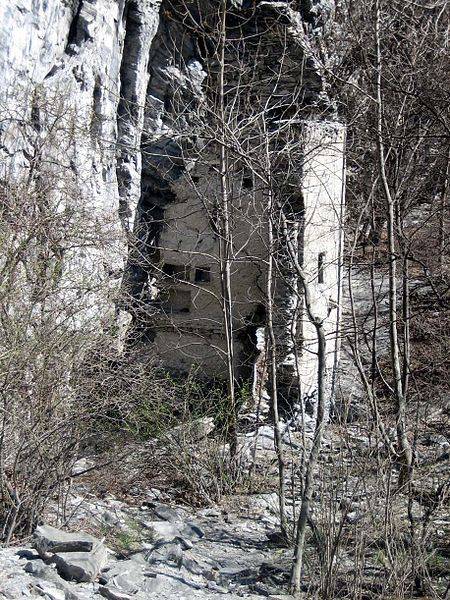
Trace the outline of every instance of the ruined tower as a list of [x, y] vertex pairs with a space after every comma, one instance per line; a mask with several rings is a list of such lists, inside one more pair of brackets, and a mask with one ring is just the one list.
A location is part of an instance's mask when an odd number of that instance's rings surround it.
[[[150, 69], [145, 112], [148, 125], [142, 140], [143, 172], [142, 187], [135, 227], [135, 247], [128, 265], [127, 289], [133, 299], [136, 331], [143, 343], [155, 351], [162, 365], [176, 372], [194, 371], [205, 378], [224, 378], [230, 358], [224, 329], [225, 311], [230, 310], [235, 378], [255, 378], [267, 338], [268, 276], [273, 278], [273, 319], [280, 376], [287, 397], [295, 387], [295, 396], [314, 397], [317, 360], [315, 334], [303, 307], [302, 287], [286, 243], [291, 239], [313, 295], [316, 314], [322, 316], [328, 339], [327, 363], [331, 383], [338, 343], [345, 128], [336, 119], [327, 91], [325, 77], [312, 52], [312, 42], [319, 33], [324, 12], [292, 7], [292, 3], [280, 2], [237, 3], [222, 14], [215, 3], [205, 2], [195, 6], [180, 1], [164, 5]], [[229, 289], [223, 288], [228, 267]], [[273, 274], [267, 271], [272, 256]]]

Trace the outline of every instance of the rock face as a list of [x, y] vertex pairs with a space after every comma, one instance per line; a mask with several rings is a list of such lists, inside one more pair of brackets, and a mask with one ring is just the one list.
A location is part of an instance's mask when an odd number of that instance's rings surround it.
[[[33, 191], [45, 181], [46, 199], [71, 215], [90, 242], [65, 249], [62, 275], [67, 295], [82, 286], [84, 294], [77, 320], [118, 318], [121, 328], [133, 316], [134, 338], [142, 334], [143, 346], [151, 344], [165, 366], [187, 370], [201, 363], [204, 375], [224, 375], [222, 308], [219, 188], [217, 90], [220, 68], [217, 62], [217, 33], [221, 17], [216, 2], [205, 0], [195, 3], [170, 0], [2, 0], [0, 7], [0, 105], [3, 118], [0, 124], [0, 186], [4, 193], [24, 184]], [[228, 182], [234, 214], [232, 254], [236, 266], [231, 301], [238, 376], [249, 376], [257, 360], [256, 331], [266, 324], [265, 269], [267, 242], [266, 192], [261, 190], [261, 163], [245, 140], [252, 139], [259, 126], [245, 130], [245, 118], [256, 124], [262, 114], [269, 129], [293, 114], [297, 123], [274, 150], [281, 156], [281, 149], [292, 142], [294, 167], [289, 180], [277, 182], [292, 211], [289, 217], [300, 257], [311, 279], [316, 281], [314, 301], [331, 337], [339, 322], [340, 219], [342, 198], [343, 134], [327, 98], [326, 79], [310, 48], [332, 10], [332, 2], [293, 3], [230, 1], [225, 22], [225, 60], [236, 66], [225, 76], [225, 112], [233, 134], [225, 143], [249, 154], [244, 161], [229, 160]], [[315, 395], [309, 381], [316, 365], [305, 360], [298, 371], [292, 339], [310, 339], [307, 320], [292, 316], [300, 302], [298, 277], [286, 271], [275, 289], [280, 362], [290, 388], [294, 377], [303, 379], [304, 395]], [[305, 355], [313, 356], [314, 342], [305, 342]], [[329, 368], [333, 367], [335, 343], [331, 338]], [[242, 43], [243, 39], [259, 39], [262, 44]], [[280, 265], [287, 258], [279, 248]], [[293, 139], [304, 138], [301, 148]]]
[[89, 282], [92, 292], [86, 299], [80, 318], [96, 316], [103, 321], [114, 311], [113, 299], [119, 289], [127, 254], [126, 231], [130, 226], [140, 191], [140, 142], [143, 126], [143, 113], [148, 75], [147, 70], [150, 48], [159, 23], [158, 0], [7, 0], [0, 3], [0, 70], [2, 77], [0, 88], [0, 106], [3, 117], [0, 127], [0, 184], [5, 191], [26, 181], [30, 174], [39, 170], [41, 179], [44, 173], [48, 182], [46, 192], [49, 200], [67, 210], [74, 211], [80, 230], [95, 243], [83, 243], [66, 257], [64, 272], [67, 282], [66, 289], [80, 287], [80, 282]]

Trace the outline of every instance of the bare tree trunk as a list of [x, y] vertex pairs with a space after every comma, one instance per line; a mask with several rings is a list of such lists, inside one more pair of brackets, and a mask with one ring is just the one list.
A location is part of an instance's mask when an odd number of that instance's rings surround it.
[[311, 292], [307, 277], [299, 261], [296, 249], [291, 239], [287, 221], [281, 206], [280, 214], [283, 236], [283, 241], [286, 245], [293, 266], [302, 286], [304, 297], [304, 303], [308, 319], [315, 328], [318, 345], [317, 388], [318, 392], [316, 421], [312, 447], [309, 455], [306, 460], [305, 479], [301, 496], [301, 506], [297, 524], [293, 566], [290, 583], [290, 592], [295, 595], [301, 594], [301, 576], [303, 563], [306, 532], [314, 483], [314, 475], [319, 456], [325, 422], [326, 410], [326, 339], [322, 319], [313, 313]]
[[301, 576], [303, 563], [306, 531], [314, 483], [314, 471], [316, 467], [320, 451], [322, 437], [325, 421], [325, 409], [326, 395], [325, 391], [326, 363], [326, 341], [322, 323], [317, 320], [313, 321], [316, 331], [318, 343], [318, 366], [317, 370], [318, 386], [318, 399], [317, 416], [312, 448], [306, 463], [305, 481], [301, 498], [301, 506], [297, 526], [294, 556], [294, 560], [290, 584], [290, 592], [294, 595], [299, 595], [301, 592]]
[[406, 398], [403, 384], [399, 342], [398, 336], [397, 297], [397, 257], [395, 245], [395, 200], [392, 196], [387, 177], [386, 168], [386, 160], [383, 133], [382, 65], [380, 33], [381, 20], [380, 9], [380, 0], [375, 0], [375, 27], [376, 65], [376, 95], [378, 166], [384, 195], [386, 203], [389, 273], [389, 323], [390, 347], [394, 396], [396, 401], [397, 415], [397, 421], [396, 425], [400, 459], [399, 486], [411, 480], [412, 471], [412, 452], [407, 433]]
[[450, 181], [450, 145], [448, 148], [446, 170], [443, 184], [440, 198], [439, 217], [439, 274], [442, 278], [444, 275], [444, 258], [446, 239], [446, 229], [445, 225], [447, 200]]
[[[268, 203], [267, 209], [268, 213], [267, 227], [268, 229], [268, 259], [267, 282], [266, 292], [267, 298], [266, 302], [267, 314], [266, 319], [269, 336], [270, 354], [269, 352], [270, 366], [270, 378], [271, 396], [274, 424], [274, 444], [277, 457], [279, 482], [278, 483], [278, 493], [280, 520], [280, 527], [282, 536], [286, 541], [288, 538], [288, 531], [286, 514], [285, 463], [280, 426], [278, 403], [277, 366], [277, 350], [276, 337], [274, 332], [273, 315], [274, 309], [273, 305], [274, 287], [274, 256], [275, 248], [273, 214], [274, 207], [272, 185], [269, 168], [267, 199]], [[270, 161], [268, 141], [266, 136], [265, 144], [267, 165], [270, 165]]]
[[232, 298], [231, 270], [232, 258], [232, 235], [230, 223], [230, 203], [228, 179], [228, 167], [226, 139], [225, 81], [226, 9], [226, 4], [225, 0], [221, 3], [220, 14], [220, 23], [218, 57], [219, 61], [219, 106], [220, 166], [220, 193], [221, 197], [220, 216], [220, 266], [223, 316], [224, 320], [224, 330], [226, 346], [227, 372], [227, 389], [230, 406], [230, 421], [228, 431], [231, 455], [235, 456], [237, 449], [237, 411], [235, 391], [235, 365], [233, 331]]
[[403, 370], [402, 374], [403, 392], [404, 396], [407, 397], [409, 384], [410, 364], [410, 320], [411, 316], [410, 305], [409, 276], [409, 269], [407, 251], [406, 249], [403, 256], [402, 275], [402, 310], [403, 332]]

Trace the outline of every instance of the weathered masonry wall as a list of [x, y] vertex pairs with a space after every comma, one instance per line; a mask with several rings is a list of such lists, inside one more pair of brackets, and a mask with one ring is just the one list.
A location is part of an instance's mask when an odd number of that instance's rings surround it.
[[[304, 167], [303, 192], [305, 211], [305, 219], [303, 245], [303, 265], [310, 278], [309, 282], [313, 291], [314, 307], [314, 314], [323, 319], [326, 334], [328, 382], [330, 392], [335, 393], [332, 389], [339, 345], [341, 305], [343, 235], [345, 177], [345, 127], [339, 124], [326, 122], [309, 125], [306, 130], [305, 149], [306, 160]], [[314, 398], [316, 393], [317, 367], [317, 341], [314, 328], [306, 316], [302, 314], [301, 322], [302, 338], [302, 351], [299, 369], [302, 393], [305, 398]]]
[[[135, 229], [136, 246], [129, 260], [125, 285], [134, 301], [135, 333], [143, 347], [155, 352], [164, 367], [183, 373], [195, 369], [199, 376], [225, 378], [226, 366], [220, 262], [220, 233], [216, 228], [222, 200], [218, 175], [218, 149], [210, 139], [217, 139], [215, 92], [217, 80], [217, 62], [211, 54], [215, 39], [202, 26], [207, 22], [211, 32], [218, 14], [213, 5], [206, 1], [191, 7], [190, 22], [199, 26], [188, 29], [176, 15], [177, 3], [163, 2], [158, 30], [150, 52], [149, 77], [144, 115], [145, 131], [142, 140], [142, 182]], [[294, 138], [295, 156], [282, 159], [296, 163], [288, 195], [275, 198], [279, 204], [296, 205], [289, 217], [298, 248], [299, 259], [308, 275], [317, 314], [324, 318], [328, 339], [328, 369], [332, 374], [337, 346], [340, 296], [339, 290], [343, 177], [344, 128], [335, 121], [326, 100], [325, 78], [308, 47], [305, 31], [313, 31], [316, 16], [292, 9], [287, 3], [259, 2], [251, 8], [234, 4], [230, 14], [228, 64], [241, 60], [242, 79], [237, 82], [226, 73], [226, 90], [246, 82], [241, 92], [227, 96], [236, 114], [252, 115], [257, 123], [258, 111], [265, 111], [266, 125], [273, 131], [295, 113], [287, 138], [279, 137], [272, 150], [281, 157], [284, 145]], [[261, 342], [266, 323], [268, 236], [267, 191], [258, 179], [259, 158], [252, 155], [243, 167], [236, 166], [228, 173], [232, 216], [232, 303], [236, 378], [251, 378], [263, 347]], [[280, 380], [286, 398], [314, 397], [317, 361], [314, 334], [305, 316], [300, 281], [280, 248], [277, 252], [277, 282], [275, 288], [275, 314]], [[243, 23], [242, 39], [253, 39], [257, 31], [263, 34], [265, 50], [232, 39], [238, 23]], [[288, 48], [289, 56], [279, 61]], [[321, 14], [318, 4], [314, 15]], [[267, 73], [276, 73], [272, 80]]]
[[[148, 322], [155, 350], [165, 366], [175, 370], [188, 371], [194, 368], [201, 375], [208, 377], [225, 377], [226, 367], [219, 261], [219, 239], [210, 220], [218, 199], [217, 179], [210, 173], [197, 170], [178, 182], [174, 189], [177, 193], [177, 201], [167, 206], [164, 213], [162, 230], [158, 238], [158, 260], [153, 269], [154, 311]], [[345, 127], [336, 123], [311, 121], [304, 126], [304, 163], [298, 167], [302, 172], [300, 195], [303, 200], [303, 212], [291, 226], [298, 229], [299, 255], [312, 292], [315, 315], [324, 320], [327, 337], [327, 365], [331, 381], [338, 341], [341, 270], [344, 160]], [[236, 375], [249, 376], [258, 357], [256, 346], [256, 331], [265, 326], [267, 263], [267, 217], [264, 195], [245, 190], [253, 184], [247, 179], [239, 181], [239, 208], [234, 212], [232, 282], [234, 340], [236, 349]], [[314, 399], [317, 376], [317, 345], [314, 330], [302, 308], [302, 291], [298, 278], [293, 271], [290, 286], [281, 285], [275, 312], [283, 305], [290, 315], [277, 330], [279, 347], [279, 368], [286, 374], [292, 388], [292, 396], [296, 396], [299, 381], [303, 397]]]

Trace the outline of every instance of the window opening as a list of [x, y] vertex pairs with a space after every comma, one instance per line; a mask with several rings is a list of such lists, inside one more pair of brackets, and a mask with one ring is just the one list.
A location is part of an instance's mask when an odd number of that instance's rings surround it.
[[200, 267], [195, 269], [195, 282], [198, 283], [209, 283], [211, 280], [211, 271], [209, 267]]
[[318, 283], [324, 283], [324, 270], [325, 252], [321, 252], [318, 256]]
[[187, 279], [189, 275], [189, 268], [184, 265], [179, 265], [168, 263], [164, 263], [162, 269], [164, 274], [170, 277], [175, 277], [181, 279]]
[[191, 293], [188, 291], [170, 288], [167, 294], [167, 300], [164, 304], [163, 308], [168, 312], [173, 313], [186, 313], [190, 312], [191, 304]]
[[253, 188], [253, 181], [252, 177], [248, 176], [244, 176], [242, 182], [243, 180], [243, 188], [247, 190], [249, 190]]

